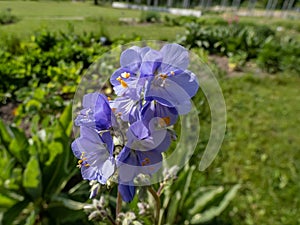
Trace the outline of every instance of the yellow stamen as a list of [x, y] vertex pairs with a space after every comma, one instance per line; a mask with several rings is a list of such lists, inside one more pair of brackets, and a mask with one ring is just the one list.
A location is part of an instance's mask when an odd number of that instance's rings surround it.
[[109, 96], [107, 97], [108, 101], [112, 100]]
[[130, 73], [126, 72], [123, 72], [121, 75], [121, 77], [125, 78], [129, 78], [130, 77]]
[[161, 74], [160, 76], [164, 81], [167, 77], [167, 74]]
[[84, 160], [79, 159], [81, 160], [78, 160], [78, 164], [81, 165], [83, 161]]
[[123, 88], [127, 88], [128, 86], [126, 82], [119, 76], [119, 77], [115, 79], [118, 80]]
[[161, 118], [163, 119], [166, 124], [166, 125], [170, 125], [170, 117], [165, 117]]
[[150, 163], [150, 159], [149, 158], [145, 158], [142, 163], [142, 166], [144, 166]]
[[125, 88], [129, 87], [128, 86], [126, 82], [122, 80], [120, 82], [122, 87]]
[[164, 118], [160, 118], [159, 123], [159, 125], [163, 127], [166, 126], [170, 125], [170, 117], [162, 117]]
[[87, 163], [88, 164], [83, 165], [86, 167], [89, 167], [91, 165]]
[[173, 71], [170, 72], [171, 75], [175, 75], [175, 72]]

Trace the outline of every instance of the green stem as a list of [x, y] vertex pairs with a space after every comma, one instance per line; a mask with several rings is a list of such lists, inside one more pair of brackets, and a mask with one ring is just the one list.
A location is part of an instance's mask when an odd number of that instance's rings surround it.
[[160, 197], [160, 196], [162, 193], [163, 189], [165, 185], [164, 183], [161, 183], [159, 188], [157, 192], [158, 197]]
[[108, 219], [112, 225], [116, 225], [117, 224], [109, 214], [107, 217]]
[[117, 221], [119, 213], [121, 212], [122, 202], [122, 200], [120, 192], [118, 191], [117, 197], [116, 210], [116, 221]]
[[155, 200], [156, 202], [156, 211], [155, 220], [155, 224], [158, 225], [160, 216], [160, 205], [161, 207], [160, 199], [155, 190], [150, 186], [149, 185], [148, 190], [151, 194]]

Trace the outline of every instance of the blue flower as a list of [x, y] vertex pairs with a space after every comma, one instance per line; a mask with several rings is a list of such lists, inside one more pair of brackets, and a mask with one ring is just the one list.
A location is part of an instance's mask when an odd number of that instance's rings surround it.
[[118, 190], [120, 193], [123, 200], [123, 201], [128, 202], [132, 201], [132, 200], [134, 197], [136, 189], [134, 185], [129, 185], [119, 184], [118, 186]]
[[161, 123], [165, 123], [165, 126], [169, 126], [173, 125], [177, 122], [178, 118], [178, 113], [175, 107], [170, 107], [163, 105], [156, 101], [147, 101], [144, 105], [141, 111], [141, 120], [144, 121], [148, 121], [147, 124], [153, 118], [160, 118], [162, 119]]
[[105, 184], [107, 180], [111, 177], [115, 170], [115, 161], [113, 157], [113, 141], [111, 136], [109, 132], [105, 132], [101, 135], [94, 129], [83, 126], [80, 129], [80, 137], [74, 140], [71, 146], [74, 154], [79, 160], [78, 163], [78, 167], [80, 167], [83, 179], [90, 180], [96, 180], [102, 184]]
[[132, 100], [131, 98], [127, 97], [119, 97], [115, 99], [110, 101], [110, 105], [114, 112], [115, 113], [120, 116], [120, 117], [123, 121], [127, 121], [131, 123], [135, 122], [139, 117], [142, 105], [142, 103], [140, 99], [136, 100]]
[[142, 90], [145, 81], [144, 79], [140, 79], [139, 75], [139, 71], [143, 56], [151, 49], [147, 47], [141, 48], [135, 46], [126, 50], [121, 54], [120, 59], [120, 63], [121, 67], [112, 74], [110, 81], [114, 88], [115, 93], [119, 96], [128, 96], [133, 100], [137, 100], [140, 98], [140, 94]]
[[190, 98], [196, 94], [199, 87], [197, 78], [191, 71], [187, 70], [189, 59], [188, 50], [177, 44], [169, 44], [162, 47], [161, 51], [149, 50], [143, 58], [140, 70], [141, 72], [141, 78], [147, 78], [147, 82], [145, 84], [145, 100], [150, 101], [155, 100], [160, 103], [167, 106], [176, 108], [179, 114], [185, 114], [189, 112], [191, 108]]
[[129, 148], [125, 146], [120, 153], [117, 158], [117, 163], [119, 174], [119, 188], [123, 201], [129, 202], [133, 199], [134, 195], [134, 178], [139, 174], [147, 174], [151, 175], [155, 173], [161, 166], [162, 158], [161, 152], [156, 150], [144, 151], [136, 151]]
[[148, 124], [145, 125], [145, 121], [137, 121], [130, 125], [126, 135], [127, 137], [127, 142], [126, 146], [133, 150], [143, 151], [147, 151], [155, 149], [157, 151], [162, 152], [166, 150], [169, 146], [170, 142], [170, 137], [169, 133], [165, 127], [165, 121], [161, 118], [157, 118], [155, 117], [150, 120]]
[[151, 120], [149, 125], [147, 126], [141, 121], [136, 121], [135, 123], [131, 124], [126, 135], [127, 139], [128, 139], [127, 143], [120, 153], [117, 158], [117, 165], [119, 173], [119, 183], [124, 186], [119, 187], [119, 190], [122, 190], [121, 195], [124, 201], [131, 201], [134, 195], [131, 195], [134, 189], [130, 186], [134, 186], [134, 178], [139, 174], [146, 174], [151, 175], [158, 171], [161, 166], [162, 160], [162, 155], [161, 153], [168, 149], [171, 141], [171, 136], [169, 132], [164, 128], [160, 128], [156, 122], [158, 122], [162, 119], [158, 118], [153, 118], [155, 119]]
[[78, 126], [84, 126], [96, 129], [99, 131], [103, 130], [107, 130], [116, 124], [114, 114], [113, 114], [111, 109], [107, 98], [105, 95], [95, 92], [96, 93], [86, 94], [83, 98], [83, 108], [79, 113], [76, 119], [75, 120], [75, 125]]
[[[118, 189], [124, 201], [129, 202], [133, 199], [136, 190], [135, 185], [135, 178], [140, 174], [145, 174], [151, 176], [161, 168], [163, 158], [162, 153], [168, 149], [172, 139], [175, 135], [168, 129], [177, 122], [179, 115], [188, 113], [191, 108], [191, 99], [196, 93], [199, 87], [197, 78], [191, 71], [187, 70], [189, 63], [189, 55], [187, 50], [178, 44], [167, 44], [157, 51], [148, 47], [142, 48], [135, 46], [123, 51], [120, 58], [120, 67], [111, 76], [110, 81], [117, 96], [114, 100], [108, 101], [105, 95], [98, 93], [86, 94], [83, 99], [83, 107], [75, 120], [75, 125], [80, 126], [80, 136], [72, 144], [73, 153], [79, 160], [78, 162], [83, 178], [89, 180], [95, 180], [103, 184], [115, 173], [117, 167], [119, 184]], [[122, 151], [118, 155], [114, 151], [113, 135], [117, 136], [117, 132], [113, 133], [113, 128], [117, 128], [117, 122], [115, 114], [127, 123], [119, 123], [129, 128], [123, 138]], [[119, 132], [124, 128], [118, 128]]]

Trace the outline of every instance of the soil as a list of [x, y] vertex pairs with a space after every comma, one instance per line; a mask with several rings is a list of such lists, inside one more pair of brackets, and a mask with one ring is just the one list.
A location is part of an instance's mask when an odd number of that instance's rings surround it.
[[210, 58], [209, 59], [214, 63], [222, 70], [226, 72], [227, 74], [231, 71], [229, 71], [228, 61], [229, 63], [228, 57], [222, 56], [212, 55], [208, 57]]
[[12, 102], [9, 103], [5, 105], [1, 105], [0, 108], [0, 118], [7, 124], [11, 124], [13, 121], [15, 116], [14, 115], [14, 111], [17, 107], [17, 103], [10, 103]]

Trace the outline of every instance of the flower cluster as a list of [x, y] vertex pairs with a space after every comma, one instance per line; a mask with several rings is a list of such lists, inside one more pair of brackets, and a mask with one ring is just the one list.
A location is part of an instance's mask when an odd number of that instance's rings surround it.
[[[120, 68], [115, 71], [110, 78], [110, 82], [117, 96], [114, 100], [110, 100], [104, 95], [97, 92], [85, 95], [83, 99], [82, 109], [75, 120], [75, 125], [80, 127], [80, 136], [72, 144], [73, 153], [79, 159], [78, 164], [84, 179], [97, 181], [104, 185], [112, 175], [117, 176], [119, 185], [118, 190], [125, 202], [131, 201], [135, 194], [135, 178], [140, 174], [152, 175], [160, 169], [162, 162], [162, 153], [168, 149], [175, 134], [169, 129], [178, 121], [179, 115], [188, 113], [191, 108], [191, 99], [197, 92], [199, 85], [196, 77], [191, 71], [187, 70], [189, 63], [189, 55], [187, 50], [178, 44], [166, 44], [159, 51], [146, 47], [142, 48], [135, 46], [123, 51], [120, 57]], [[118, 145], [122, 145], [122, 150], [117, 153], [114, 141], [117, 137], [119, 141]]]

